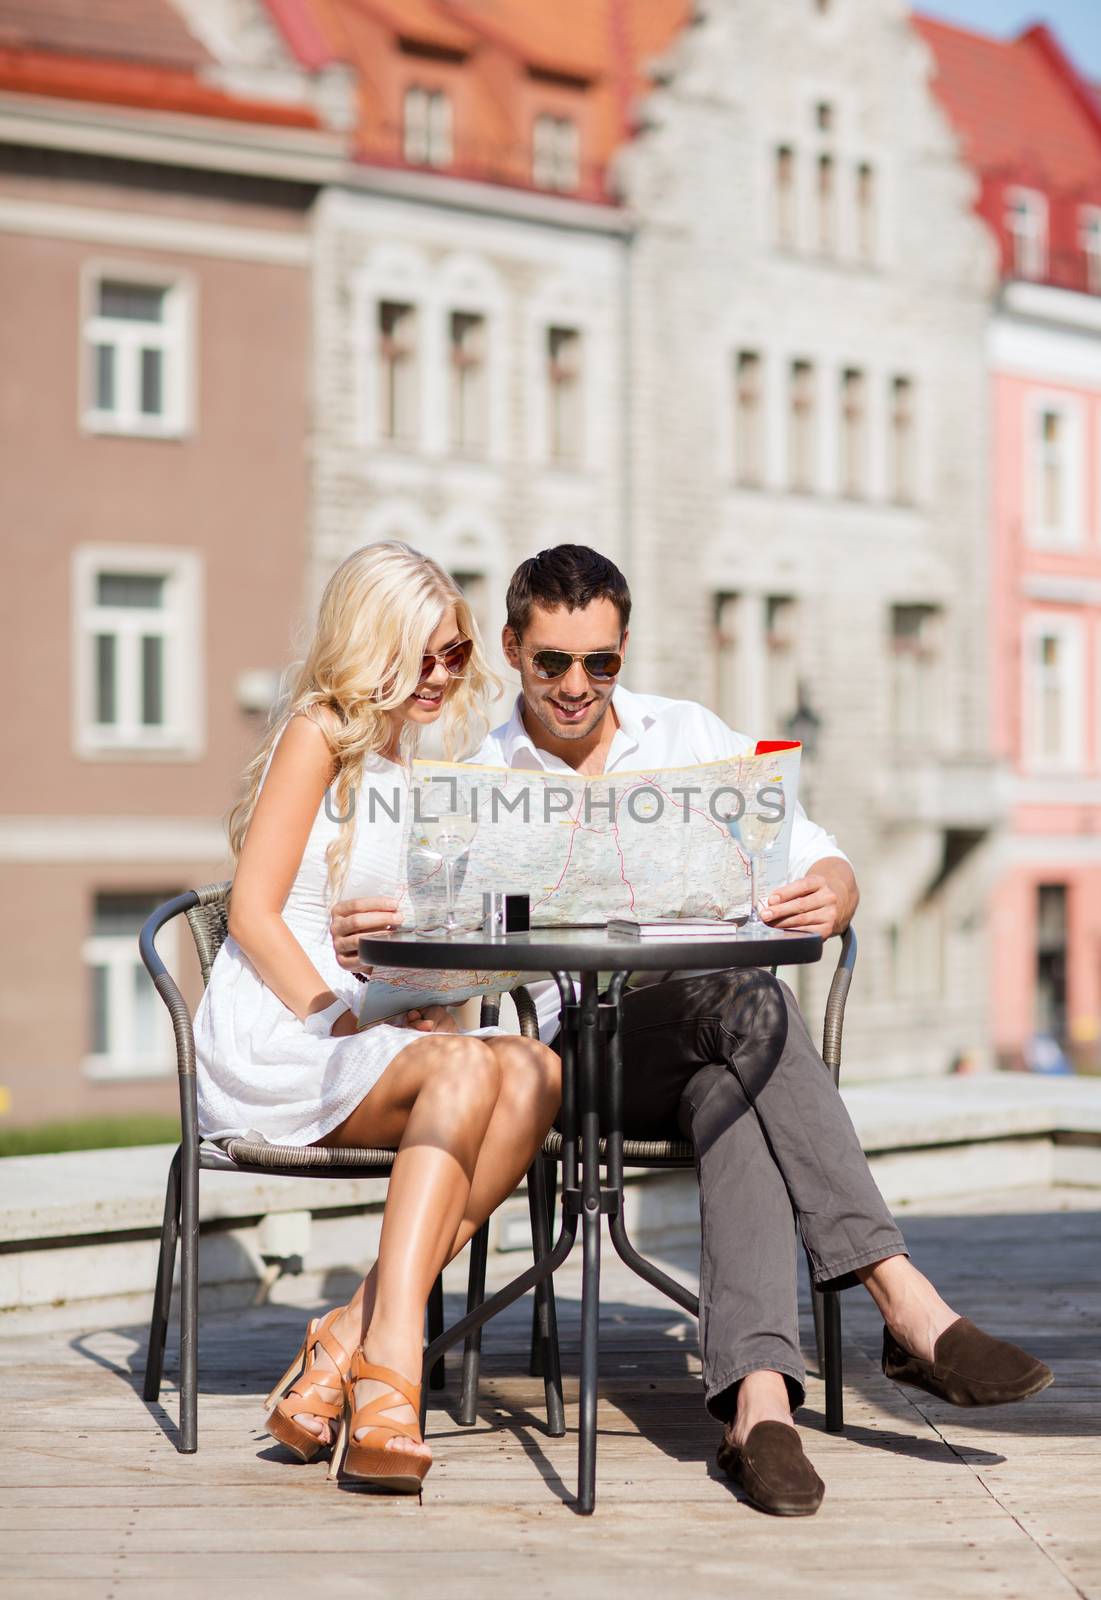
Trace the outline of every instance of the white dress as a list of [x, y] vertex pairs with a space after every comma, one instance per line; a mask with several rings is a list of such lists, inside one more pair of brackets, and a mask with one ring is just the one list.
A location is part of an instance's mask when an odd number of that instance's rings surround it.
[[[270, 1142], [304, 1145], [314, 1143], [336, 1128], [361, 1102], [399, 1052], [422, 1035], [383, 1022], [355, 1035], [335, 1038], [309, 1029], [262, 980], [236, 940], [228, 936], [218, 953], [195, 1018], [199, 1131], [210, 1140], [255, 1133]], [[402, 816], [408, 779], [402, 766], [376, 755], [367, 759], [356, 799], [355, 836], [349, 870], [339, 898], [397, 895], [402, 891], [401, 822], [392, 819], [395, 790], [402, 790]], [[326, 810], [326, 795], [314, 821], [297, 874], [283, 908], [283, 918], [326, 984], [349, 1009], [358, 1010], [363, 985], [337, 962], [330, 936], [325, 851], [340, 826]], [[381, 792], [371, 822], [367, 791], [372, 785]], [[499, 1033], [500, 1029], [476, 1029], [479, 1038]]]

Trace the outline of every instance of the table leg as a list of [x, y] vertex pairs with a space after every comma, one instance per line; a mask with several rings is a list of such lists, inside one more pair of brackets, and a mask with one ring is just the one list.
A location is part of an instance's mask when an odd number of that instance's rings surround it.
[[579, 1013], [578, 1075], [581, 1145], [581, 1188], [583, 1247], [579, 1421], [579, 1459], [577, 1510], [583, 1514], [591, 1514], [595, 1504], [596, 1427], [599, 1360], [599, 1291], [601, 1238], [600, 1129], [599, 1085], [601, 1046], [600, 1012], [596, 972], [582, 973]]
[[[563, 1200], [560, 1230], [552, 1250], [498, 1292], [474, 1308], [430, 1343], [423, 1356], [420, 1426], [423, 1437], [425, 1429], [429, 1371], [448, 1349], [481, 1327], [530, 1289], [547, 1280], [569, 1256], [576, 1240], [578, 1225], [578, 1211], [566, 1204], [567, 1186], [576, 1187], [578, 1170], [575, 1065], [577, 1057], [576, 1042], [567, 1026], [562, 1059], [563, 1091], [561, 1122], [563, 1138]], [[555, 973], [563, 1004], [563, 1016], [567, 1018], [573, 1005], [573, 992], [568, 973]], [[558, 1411], [551, 1407], [551, 1433], [560, 1424], [564, 1427]]]

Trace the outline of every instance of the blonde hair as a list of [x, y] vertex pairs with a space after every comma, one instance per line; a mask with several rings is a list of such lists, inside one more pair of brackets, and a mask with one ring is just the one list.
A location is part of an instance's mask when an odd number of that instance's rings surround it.
[[[333, 755], [335, 775], [331, 785], [331, 804], [341, 826], [326, 851], [328, 889], [334, 900], [347, 872], [354, 836], [354, 796], [365, 756], [385, 750], [392, 742], [393, 724], [388, 713], [402, 706], [417, 687], [427, 644], [449, 606], [455, 609], [460, 633], [475, 645], [461, 680], [451, 681], [443, 700], [444, 747], [449, 760], [471, 751], [488, 729], [487, 700], [501, 685], [487, 664], [478, 626], [460, 588], [439, 564], [399, 541], [369, 544], [350, 555], [330, 577], [322, 596], [314, 638], [304, 661], [289, 669], [289, 686], [274, 709], [265, 738], [244, 773], [244, 793], [228, 816], [229, 841], [235, 860], [239, 858], [273, 746], [292, 716], [304, 714], [320, 726]], [[401, 727], [399, 752], [408, 759], [416, 751], [418, 728], [408, 722]]]

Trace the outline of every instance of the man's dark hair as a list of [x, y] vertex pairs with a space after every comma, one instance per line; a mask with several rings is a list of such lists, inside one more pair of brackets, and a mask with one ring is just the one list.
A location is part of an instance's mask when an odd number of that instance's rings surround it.
[[562, 607], [570, 611], [580, 609], [599, 599], [609, 599], [618, 609], [621, 634], [627, 630], [631, 608], [631, 597], [625, 577], [608, 558], [586, 546], [563, 544], [539, 553], [521, 564], [512, 577], [506, 599], [508, 625], [521, 638], [528, 625], [534, 605], [553, 610]]

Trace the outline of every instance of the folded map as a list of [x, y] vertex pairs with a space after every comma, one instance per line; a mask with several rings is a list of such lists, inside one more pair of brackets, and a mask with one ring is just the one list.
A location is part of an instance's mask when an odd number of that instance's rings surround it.
[[[749, 911], [750, 845], [758, 850], [760, 900], [785, 882], [797, 796], [801, 746], [791, 741], [768, 741], [746, 754], [705, 764], [586, 776], [562, 771], [533, 771], [434, 761], [415, 761], [410, 789], [399, 798], [404, 810], [406, 878], [400, 902], [406, 921], [427, 932], [443, 924], [448, 854], [452, 855], [455, 912], [463, 927], [479, 928], [484, 890], [528, 893], [532, 927], [606, 925], [609, 920], [730, 919]], [[475, 994], [509, 989], [519, 981], [518, 973], [448, 972], [377, 967], [363, 992], [362, 1024], [420, 1004], [457, 1004]]]

